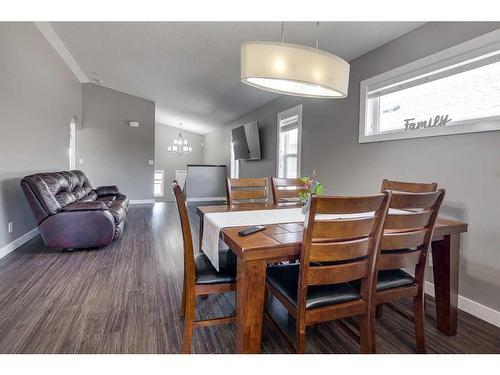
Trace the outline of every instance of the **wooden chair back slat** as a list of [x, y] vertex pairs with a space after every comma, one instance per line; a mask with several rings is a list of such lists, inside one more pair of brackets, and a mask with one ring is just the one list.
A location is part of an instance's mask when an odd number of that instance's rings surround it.
[[398, 229], [421, 228], [427, 226], [431, 215], [433, 211], [427, 210], [419, 212], [410, 212], [406, 213], [390, 214], [386, 217], [385, 226], [386, 229]]
[[374, 217], [366, 217], [364, 218], [328, 220], [323, 221], [317, 220], [314, 225], [312, 232], [313, 241], [314, 240], [318, 241], [322, 239], [327, 239], [332, 241], [342, 239], [349, 239], [369, 236], [368, 235], [373, 231], [376, 221]]
[[304, 192], [306, 192], [306, 189], [281, 189], [277, 191], [275, 203], [289, 202], [293, 200], [291, 199], [299, 200], [299, 193]]
[[416, 193], [431, 192], [435, 192], [437, 189], [437, 183], [419, 183], [407, 182], [395, 181], [384, 179], [381, 187], [381, 191], [389, 190], [394, 191]]
[[384, 233], [381, 243], [381, 247], [383, 251], [385, 250], [410, 249], [414, 249], [421, 246], [425, 243], [425, 239], [428, 231], [425, 228], [420, 230], [388, 233]]
[[265, 189], [259, 190], [246, 190], [240, 189], [242, 190], [234, 190], [231, 194], [232, 201], [233, 200], [237, 200], [266, 199], [267, 197]]
[[[298, 306], [304, 305], [308, 286], [333, 284], [361, 279], [361, 296], [367, 303], [374, 292], [374, 280], [376, 261], [379, 251], [383, 225], [387, 212], [391, 192], [385, 192], [377, 195], [350, 197], [319, 197], [312, 195], [305, 220], [301, 255], [298, 298]], [[324, 217], [324, 214], [339, 215], [340, 219]], [[311, 265], [311, 261], [324, 263], [321, 265]], [[326, 263], [332, 261], [342, 261], [336, 264]]]
[[409, 193], [403, 192], [401, 193], [394, 193], [391, 200], [390, 204], [390, 208], [397, 209], [405, 210], [414, 209], [428, 209], [433, 206], [439, 197], [439, 192], [417, 193]]
[[260, 187], [262, 188], [267, 187], [267, 178], [230, 178], [228, 179], [232, 188], [251, 188]]
[[342, 261], [350, 259], [354, 259], [368, 256], [371, 247], [372, 239], [367, 237], [365, 238], [349, 241], [324, 243], [315, 243], [311, 244], [310, 253], [310, 262], [327, 262]]
[[172, 186], [178, 209], [182, 232], [184, 255], [184, 269], [186, 281], [188, 285], [194, 287], [196, 277], [195, 272], [194, 253], [192, 237], [185, 198], [181, 188], [174, 179]]
[[299, 193], [306, 192], [305, 185], [303, 181], [298, 178], [276, 178], [272, 177], [272, 187], [273, 201], [277, 204], [282, 203], [297, 202], [300, 200]]
[[388, 270], [401, 268], [405, 268], [409, 267], [414, 266], [419, 263], [422, 251], [423, 250], [416, 250], [411, 252], [395, 253], [385, 253], [380, 257], [378, 269], [381, 270]]
[[385, 199], [383, 195], [373, 195], [371, 196], [338, 197], [334, 199], [320, 199], [324, 197], [318, 197], [316, 214], [332, 214], [365, 213], [376, 212], [380, 207], [381, 202]]
[[364, 278], [367, 276], [369, 269], [369, 262], [367, 258], [359, 261], [336, 265], [318, 266], [310, 266], [307, 281], [307, 285], [311, 286], [314, 285], [324, 285], [335, 284]]
[[226, 182], [227, 198], [228, 205], [233, 205], [237, 204], [259, 202], [264, 203], [268, 202], [268, 178], [227, 178]]

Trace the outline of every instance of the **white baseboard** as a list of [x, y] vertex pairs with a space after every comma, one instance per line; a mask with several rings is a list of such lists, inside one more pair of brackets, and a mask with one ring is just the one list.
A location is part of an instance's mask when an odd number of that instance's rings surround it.
[[130, 199], [129, 204], [133, 205], [138, 204], [154, 204], [155, 202], [155, 200], [153, 199], [142, 199], [138, 200], [131, 200]]
[[0, 258], [2, 258], [22, 245], [33, 238], [34, 237], [39, 234], [38, 228], [34, 228], [34, 229], [13, 241], [0, 249]]
[[[496, 326], [500, 328], [500, 311], [497, 311], [489, 307], [480, 304], [463, 296], [459, 295], [458, 298], [458, 308], [478, 318]], [[425, 282], [424, 287], [425, 293], [434, 297], [435, 296], [434, 289], [434, 284], [429, 282]]]
[[224, 201], [228, 198], [224, 197], [200, 197], [198, 198], [194, 197], [190, 197], [192, 198], [187, 198], [186, 201], [190, 202], [194, 202], [201, 201], [199, 202], [206, 201]]

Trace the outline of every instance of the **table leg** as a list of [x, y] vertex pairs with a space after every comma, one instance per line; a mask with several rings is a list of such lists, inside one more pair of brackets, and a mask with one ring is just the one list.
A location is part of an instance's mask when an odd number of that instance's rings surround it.
[[433, 275], [434, 281], [436, 310], [438, 329], [450, 336], [456, 335], [457, 329], [458, 284], [459, 263], [460, 253], [460, 234], [454, 234], [452, 235], [445, 235], [442, 240], [432, 242]]
[[237, 271], [237, 288], [236, 292], [237, 304], [237, 353], [260, 353], [263, 318], [263, 312], [265, 289], [266, 262], [261, 260], [244, 261], [238, 256]]

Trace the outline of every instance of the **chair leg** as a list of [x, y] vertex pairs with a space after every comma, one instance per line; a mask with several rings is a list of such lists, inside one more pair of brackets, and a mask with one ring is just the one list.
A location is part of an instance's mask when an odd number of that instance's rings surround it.
[[306, 320], [298, 318], [296, 322], [296, 352], [297, 354], [301, 354], [305, 353], [306, 330], [306, 328], [305, 321]]
[[186, 354], [190, 353], [191, 349], [192, 337], [194, 327], [195, 315], [195, 296], [193, 292], [188, 292], [186, 295], [185, 313], [184, 324], [183, 338], [182, 347], [182, 353]]
[[186, 305], [185, 307], [186, 301], [186, 284], [185, 277], [183, 278], [182, 293], [182, 297], [180, 311], [180, 317], [183, 318], [185, 317], [185, 313]]
[[383, 315], [383, 304], [381, 304], [376, 306], [376, 318], [378, 319], [382, 317]]
[[413, 309], [415, 329], [416, 345], [418, 353], [426, 353], [425, 340], [425, 335], [424, 328], [425, 318], [424, 299], [423, 294], [414, 297], [413, 302]]
[[375, 342], [375, 336], [374, 313], [369, 311], [360, 317], [359, 331], [360, 339], [361, 353], [366, 354], [376, 353]]

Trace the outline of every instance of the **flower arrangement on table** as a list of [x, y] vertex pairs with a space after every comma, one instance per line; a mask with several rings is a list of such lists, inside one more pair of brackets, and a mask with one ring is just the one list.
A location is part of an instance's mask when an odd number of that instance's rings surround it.
[[299, 198], [301, 202], [304, 207], [308, 202], [311, 194], [320, 195], [323, 193], [323, 186], [318, 180], [318, 173], [315, 169], [311, 176], [300, 177], [300, 181], [304, 182], [306, 191], [299, 192]]

